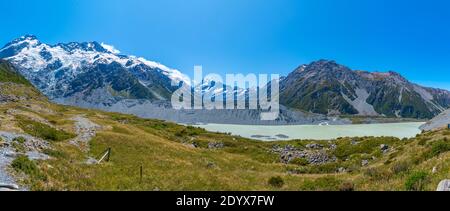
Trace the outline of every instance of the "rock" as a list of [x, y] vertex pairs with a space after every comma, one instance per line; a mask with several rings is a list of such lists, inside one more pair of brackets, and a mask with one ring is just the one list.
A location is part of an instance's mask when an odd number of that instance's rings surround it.
[[90, 159], [89, 157], [86, 161], [86, 164], [91, 165], [96, 164], [99, 162], [95, 159], [90, 157]]
[[329, 147], [329, 149], [333, 150], [337, 149], [337, 145], [335, 144], [330, 144]]
[[383, 145], [380, 145], [380, 149], [383, 153], [387, 153], [389, 150], [389, 146], [385, 144], [381, 144]]
[[283, 139], [288, 139], [289, 137], [289, 136], [282, 134], [281, 134], [274, 135], [278, 138]]
[[450, 180], [448, 179], [446, 180], [442, 180], [439, 184], [437, 188], [437, 191], [450, 191]]
[[7, 153], [6, 151], [4, 155], [7, 157], [14, 158], [15, 158], [19, 155], [15, 152], [11, 151], [7, 151]]
[[360, 143], [355, 140], [352, 140], [351, 143], [351, 145], [356, 145]]
[[[289, 163], [293, 160], [299, 158], [303, 158], [307, 160], [310, 164], [314, 164], [317, 165], [335, 161], [338, 159], [334, 156], [330, 157], [325, 150], [317, 151], [304, 151], [300, 149], [298, 149], [291, 145], [286, 145], [284, 148], [277, 145], [276, 145], [272, 148], [272, 152], [275, 153], [280, 154], [280, 159], [282, 163]], [[316, 147], [318, 146], [313, 146]]]
[[208, 148], [211, 149], [220, 149], [224, 148], [224, 144], [220, 142], [211, 142], [208, 144]]
[[336, 157], [331, 157], [324, 151], [318, 151], [320, 152], [315, 152], [307, 153], [306, 156], [307, 159], [310, 164], [317, 164], [315, 165], [324, 164], [329, 162], [333, 162], [336, 161]]
[[215, 168], [216, 165], [214, 164], [216, 163], [210, 162], [207, 163], [207, 168]]
[[433, 167], [432, 172], [433, 174], [437, 173], [437, 167]]
[[19, 186], [16, 184], [0, 184], [0, 188], [4, 189], [17, 190], [19, 189]]
[[308, 144], [307, 143], [306, 148], [315, 149], [322, 149], [323, 147], [324, 146], [319, 144], [313, 143], [315, 144]]
[[362, 160], [362, 166], [366, 166], [370, 163], [369, 162], [368, 160]]
[[339, 169], [338, 167], [338, 172], [341, 173], [346, 173], [346, 169], [344, 167], [340, 167]]

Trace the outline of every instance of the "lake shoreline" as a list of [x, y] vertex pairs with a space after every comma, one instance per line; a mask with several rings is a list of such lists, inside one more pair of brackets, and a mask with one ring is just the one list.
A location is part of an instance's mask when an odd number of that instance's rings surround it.
[[411, 138], [423, 132], [418, 128], [426, 122], [404, 122], [402, 123], [385, 123], [363, 124], [335, 125], [281, 125], [245, 125], [223, 124], [193, 124], [192, 126], [203, 128], [211, 132], [229, 133], [247, 138], [265, 141], [277, 141], [300, 140], [329, 140], [336, 139], [340, 137], [362, 137], [366, 136], [383, 137]]

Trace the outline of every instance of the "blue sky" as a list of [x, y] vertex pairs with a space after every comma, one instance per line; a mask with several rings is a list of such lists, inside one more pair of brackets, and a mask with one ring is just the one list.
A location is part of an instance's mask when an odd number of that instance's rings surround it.
[[203, 65], [205, 72], [228, 73], [277, 73], [285, 75], [301, 64], [322, 58], [335, 60], [352, 68], [371, 71], [395, 70], [414, 82], [430, 86], [450, 89], [450, 14], [448, 10], [450, 2], [445, 0], [430, 0], [426, 1], [410, 0], [220, 0], [62, 0], [0, 0], [3, 20], [0, 29], [0, 46], [23, 34], [34, 34], [42, 41], [50, 44], [72, 41], [97, 41], [111, 44], [126, 54], [131, 54], [160, 62], [188, 74], [193, 74], [193, 65]]

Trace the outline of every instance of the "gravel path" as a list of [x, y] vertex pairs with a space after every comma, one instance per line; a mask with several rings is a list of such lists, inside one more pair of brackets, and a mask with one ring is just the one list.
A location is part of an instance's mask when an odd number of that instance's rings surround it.
[[96, 135], [96, 131], [100, 129], [101, 127], [88, 119], [82, 116], [77, 116], [71, 119], [71, 120], [75, 121], [75, 127], [77, 135], [74, 139], [69, 142], [77, 146], [81, 149], [86, 152], [89, 151], [89, 141]]

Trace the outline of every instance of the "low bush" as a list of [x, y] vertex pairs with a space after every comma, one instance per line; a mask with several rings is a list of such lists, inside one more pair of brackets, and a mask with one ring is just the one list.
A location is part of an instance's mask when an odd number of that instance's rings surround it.
[[45, 177], [40, 171], [38, 167], [35, 163], [35, 162], [31, 160], [26, 156], [20, 155], [22, 156], [18, 156], [15, 160], [14, 159], [11, 165], [16, 171], [25, 173], [27, 175], [36, 179], [45, 179]]
[[432, 144], [431, 150], [429, 156], [429, 158], [431, 158], [439, 155], [446, 152], [450, 151], [450, 143], [447, 139], [443, 139], [445, 140], [438, 141]]
[[406, 180], [405, 185], [405, 189], [409, 191], [422, 191], [427, 180], [428, 176], [429, 175], [425, 172], [421, 171], [417, 172], [415, 172], [410, 175]]
[[272, 187], [281, 188], [284, 184], [284, 180], [279, 176], [275, 177], [271, 177], [268, 181], [268, 184], [272, 186]]
[[33, 136], [41, 138], [48, 141], [53, 141], [57, 142], [66, 140], [75, 137], [75, 135], [61, 130], [58, 130], [47, 125], [42, 123], [27, 119], [28, 118], [21, 117], [17, 117], [18, 122], [19, 120], [18, 126], [24, 130], [27, 133]]
[[325, 176], [327, 177], [323, 177], [313, 180], [308, 180], [304, 182], [301, 188], [302, 190], [311, 191], [338, 191], [343, 187], [341, 187], [343, 183], [339, 180], [334, 177], [330, 176]]
[[25, 138], [20, 136], [21, 137], [17, 137], [13, 139], [13, 141], [18, 143], [23, 144], [27, 141], [26, 140]]
[[354, 184], [350, 182], [344, 182], [344, 184], [343, 182], [339, 188], [339, 191], [349, 192], [350, 191], [354, 191]]
[[394, 174], [398, 174], [409, 171], [410, 167], [411, 167], [411, 163], [407, 161], [400, 161], [395, 163], [394, 163], [391, 168], [391, 170]]
[[376, 181], [381, 180], [388, 180], [392, 176], [390, 172], [383, 169], [377, 168], [367, 168], [363, 173], [363, 174], [371, 179]]
[[296, 158], [292, 160], [291, 159], [290, 164], [302, 166], [306, 166], [310, 163], [309, 162], [307, 159], [303, 158]]
[[44, 149], [43, 152], [45, 154], [52, 157], [57, 158], [66, 158], [68, 157], [66, 153], [63, 152], [50, 149]]

